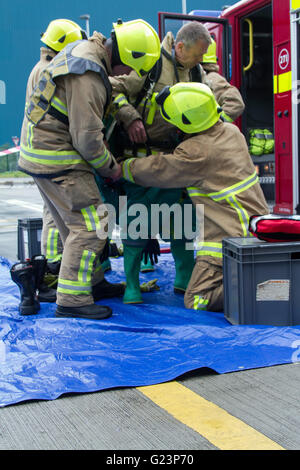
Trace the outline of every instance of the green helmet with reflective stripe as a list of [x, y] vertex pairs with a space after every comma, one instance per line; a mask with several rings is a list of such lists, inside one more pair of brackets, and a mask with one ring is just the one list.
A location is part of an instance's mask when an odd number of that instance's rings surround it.
[[221, 109], [218, 105], [210, 88], [204, 84], [196, 82], [180, 82], [171, 87], [167, 86], [156, 96], [157, 103], [161, 106], [160, 110], [164, 119], [177, 127], [186, 133], [195, 133], [203, 131], [210, 128], [219, 120]]
[[50, 22], [45, 33], [44, 32], [40, 40], [52, 49], [57, 52], [61, 51], [66, 45], [77, 40], [86, 39], [86, 33], [82, 30], [78, 24], [70, 20], [64, 19], [58, 19]]
[[139, 19], [122, 23], [122, 20], [118, 20], [118, 22], [113, 24], [114, 32], [118, 48], [120, 59], [123, 64], [127, 65], [135, 70], [139, 76], [145, 75], [147, 73], [151, 70], [159, 58], [161, 50], [159, 37], [153, 28], [146, 21]]

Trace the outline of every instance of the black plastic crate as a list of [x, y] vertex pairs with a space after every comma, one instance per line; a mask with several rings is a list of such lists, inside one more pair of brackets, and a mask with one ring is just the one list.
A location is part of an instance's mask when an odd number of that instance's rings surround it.
[[279, 326], [300, 325], [300, 242], [284, 243], [270, 243], [259, 240], [253, 237], [246, 238], [227, 238], [223, 240], [224, 305], [224, 315], [231, 324], [257, 324]]
[[18, 255], [18, 260], [22, 261], [35, 255], [41, 255], [41, 241], [42, 227], [43, 223], [42, 218], [30, 218], [28, 219], [18, 219], [18, 250], [17, 257]]

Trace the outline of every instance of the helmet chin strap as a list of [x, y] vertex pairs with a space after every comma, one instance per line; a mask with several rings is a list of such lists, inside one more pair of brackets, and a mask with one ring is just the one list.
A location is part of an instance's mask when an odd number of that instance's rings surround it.
[[120, 58], [119, 51], [116, 38], [114, 31], [112, 31], [111, 36], [106, 42], [106, 46], [110, 54], [111, 60], [111, 65], [112, 67], [123, 64]]

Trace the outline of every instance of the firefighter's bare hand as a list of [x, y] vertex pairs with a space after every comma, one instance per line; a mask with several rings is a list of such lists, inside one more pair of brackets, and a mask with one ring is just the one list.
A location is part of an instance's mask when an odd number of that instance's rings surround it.
[[131, 124], [128, 129], [128, 134], [131, 141], [135, 143], [145, 143], [147, 139], [147, 137], [143, 122], [138, 119], [134, 121]]

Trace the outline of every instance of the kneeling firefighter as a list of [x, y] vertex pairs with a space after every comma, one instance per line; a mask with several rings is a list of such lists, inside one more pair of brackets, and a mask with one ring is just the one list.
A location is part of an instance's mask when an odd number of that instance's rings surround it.
[[[222, 239], [226, 237], [239, 237], [248, 236], [249, 216], [269, 214], [269, 210], [263, 194], [255, 168], [249, 153], [245, 138], [235, 124], [225, 123], [220, 120], [221, 109], [218, 105], [211, 90], [206, 85], [199, 83], [179, 83], [171, 87], [165, 87], [156, 98], [161, 107], [161, 113], [164, 119], [178, 127], [186, 134], [186, 138], [176, 148], [173, 154], [160, 154], [143, 158], [131, 158], [122, 163], [123, 177], [132, 182], [146, 187], [150, 184], [160, 188], [185, 187], [195, 207], [199, 206], [204, 208], [204, 212], [202, 228], [199, 232], [196, 263], [184, 297], [184, 303], [187, 308], [198, 310], [223, 311]], [[201, 218], [198, 223], [201, 228]]]

